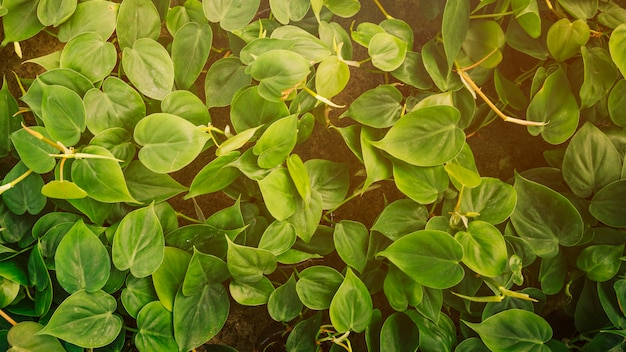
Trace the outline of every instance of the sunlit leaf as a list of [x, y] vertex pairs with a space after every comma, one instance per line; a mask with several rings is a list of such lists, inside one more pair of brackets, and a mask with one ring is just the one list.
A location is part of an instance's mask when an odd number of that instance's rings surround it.
[[174, 65], [166, 49], [155, 40], [151, 38], [140, 38], [133, 42], [132, 46], [124, 47], [122, 54], [122, 65], [125, 73], [136, 88], [143, 94], [150, 98], [161, 100], [172, 91], [175, 76]]

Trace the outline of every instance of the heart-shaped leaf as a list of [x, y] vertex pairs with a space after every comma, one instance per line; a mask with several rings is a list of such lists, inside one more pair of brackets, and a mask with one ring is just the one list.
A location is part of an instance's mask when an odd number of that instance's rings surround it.
[[607, 225], [621, 228], [626, 227], [626, 180], [622, 179], [609, 184], [596, 193], [592, 199], [589, 208], [590, 213], [597, 219]]
[[471, 221], [465, 231], [457, 232], [454, 237], [463, 247], [464, 255], [462, 260], [468, 267], [481, 276], [494, 277], [501, 275], [507, 269], [508, 259], [506, 243], [503, 236], [497, 228], [489, 223], [481, 221]]
[[148, 0], [129, 0], [120, 4], [117, 18], [116, 31], [119, 45], [122, 50], [132, 47], [137, 40], [143, 38], [149, 38], [156, 41], [160, 34], [160, 17], [157, 9], [152, 1]]
[[[71, 39], [64, 47], [60, 59], [60, 67], [72, 69], [82, 74], [92, 82], [99, 82], [108, 76], [112, 71], [117, 63], [117, 52], [113, 44], [103, 40], [97, 33], [85, 33]], [[89, 56], [89, 60], [84, 59]]]
[[454, 158], [464, 146], [465, 136], [462, 130], [456, 126], [460, 118], [460, 113], [455, 107], [441, 105], [427, 107], [412, 111], [401, 118], [388, 132], [383, 139], [372, 144], [399, 159], [417, 166], [433, 166], [442, 164]]
[[[378, 253], [377, 256], [385, 257], [411, 278], [424, 286], [435, 288], [449, 288], [460, 282], [464, 275], [463, 267], [459, 264], [463, 256], [463, 247], [453, 238], [445, 232], [433, 230], [420, 230], [401, 237], [384, 250]], [[440, 273], [446, 272], [445, 276]]]
[[139, 313], [137, 317], [137, 328], [139, 329], [134, 338], [134, 342], [139, 350], [156, 350], [160, 349], [169, 350], [178, 350], [178, 346], [174, 338], [173, 331], [173, 318], [172, 313], [166, 310], [161, 303], [157, 301], [153, 301], [144, 306]]
[[550, 53], [557, 61], [563, 61], [572, 57], [580, 51], [580, 47], [586, 44], [590, 35], [590, 29], [585, 20], [578, 19], [573, 22], [566, 18], [562, 18], [553, 24], [548, 31], [547, 36], [547, 46]]
[[353, 331], [358, 333], [364, 331], [368, 325], [373, 312], [373, 306], [372, 299], [365, 285], [353, 272], [350, 267], [348, 268], [344, 279], [334, 296], [330, 304], [329, 312], [332, 325], [339, 332]]
[[205, 65], [208, 58], [212, 43], [213, 34], [211, 28], [208, 24], [200, 24], [193, 22], [189, 22], [181, 27], [175, 34], [172, 44], [172, 59], [174, 67], [175, 81], [178, 88], [183, 89], [188, 89], [197, 79]]
[[[145, 277], [155, 272], [162, 262], [164, 257], [164, 240], [162, 227], [156, 214], [153, 205], [138, 209], [131, 212], [122, 219], [116, 230], [112, 246], [112, 260], [118, 270], [125, 270], [129, 269], [132, 275], [139, 278]], [[145, 243], [150, 243], [150, 246], [146, 246]]]
[[74, 293], [62, 302], [54, 312], [47, 325], [36, 334], [44, 334], [53, 336], [78, 346], [86, 348], [93, 348], [106, 346], [117, 337], [122, 328], [122, 319], [117, 315], [113, 314], [117, 306], [115, 298], [101, 291], [92, 293], [82, 290]]
[[122, 64], [124, 71], [133, 85], [143, 94], [150, 98], [161, 100], [172, 91], [175, 76], [174, 69], [174, 65], [166, 49], [155, 40], [150, 38], [140, 38], [133, 42], [132, 46], [124, 48], [122, 54]]

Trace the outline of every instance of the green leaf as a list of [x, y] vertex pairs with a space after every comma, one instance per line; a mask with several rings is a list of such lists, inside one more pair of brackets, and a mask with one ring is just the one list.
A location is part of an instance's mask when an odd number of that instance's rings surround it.
[[608, 281], [616, 275], [622, 262], [621, 258], [623, 254], [624, 244], [619, 245], [592, 245], [583, 249], [576, 259], [576, 265], [579, 269], [584, 271], [589, 279], [598, 282]]
[[289, 111], [284, 102], [276, 102], [268, 101], [259, 94], [259, 89], [256, 85], [240, 90], [233, 99], [230, 115], [234, 129], [239, 133], [245, 130], [263, 125], [269, 125], [273, 122], [283, 117], [290, 115]]
[[474, 219], [485, 221], [494, 225], [498, 225], [508, 219], [515, 209], [517, 202], [517, 194], [512, 186], [495, 178], [488, 178], [484, 177], [478, 187], [470, 189], [464, 189], [461, 201], [461, 211], [465, 213], [471, 212], [480, 214]]
[[554, 145], [562, 143], [574, 134], [578, 125], [579, 117], [579, 109], [576, 100], [567, 83], [568, 81], [564, 71], [559, 68], [545, 79], [543, 85], [535, 95], [528, 106], [527, 113], [527, 119], [531, 121], [547, 123], [545, 126], [529, 126], [528, 131], [535, 136], [541, 133], [543, 139], [549, 143]]
[[350, 268], [348, 268], [344, 279], [334, 296], [330, 304], [329, 313], [331, 322], [334, 328], [339, 332], [353, 331], [358, 333], [363, 332], [369, 324], [373, 311], [373, 306], [372, 299], [365, 285], [353, 272]]
[[189, 89], [199, 76], [207, 61], [212, 44], [213, 34], [211, 27], [207, 24], [200, 24], [193, 22], [189, 22], [181, 27], [175, 34], [172, 44], [172, 59], [174, 66], [175, 81], [178, 88], [183, 89]]
[[585, 20], [590, 19], [595, 16], [598, 10], [598, 0], [572, 1], [574, 0], [558, 0], [559, 4], [568, 12], [576, 18]]
[[400, 191], [411, 199], [421, 204], [430, 204], [436, 201], [441, 193], [448, 189], [449, 179], [443, 166], [440, 165], [428, 167], [415, 166], [400, 160], [393, 160], [393, 171], [394, 181], [397, 187]]
[[454, 237], [462, 246], [464, 254], [462, 261], [466, 265], [473, 271], [481, 276], [490, 277], [494, 277], [499, 276], [506, 271], [508, 262], [507, 248], [504, 238], [498, 229], [492, 224], [482, 221], [471, 221], [466, 230], [457, 232]]
[[291, 0], [287, 1], [275, 0], [270, 0], [269, 3], [272, 13], [278, 22], [282, 24], [287, 24], [291, 21], [299, 21], [303, 19], [310, 7], [310, 1], [306, 0]]
[[[34, 173], [29, 173], [27, 177], [11, 188], [3, 192], [1, 196], [3, 202], [10, 211], [17, 215], [22, 215], [27, 212], [32, 215], [39, 214], [45, 207], [47, 200], [45, 196], [41, 194], [43, 183], [41, 175]], [[5, 185], [15, 180], [30, 170], [20, 161], [7, 173], [2, 182]]]
[[271, 38], [276, 39], [280, 39], [292, 41], [294, 45], [288, 50], [300, 55], [309, 63], [317, 63], [321, 61], [332, 54], [331, 48], [318, 37], [299, 27], [294, 25], [276, 27], [272, 33]]
[[277, 168], [264, 178], [258, 182], [266, 206], [271, 215], [277, 220], [284, 220], [295, 213], [299, 196], [296, 188], [286, 168]]
[[[106, 78], [112, 71], [117, 63], [117, 52], [115, 47], [112, 43], [105, 41], [97, 33], [85, 33], [72, 38], [64, 47], [60, 57], [60, 67], [72, 69], [82, 74], [92, 82], [98, 82]], [[89, 56], [89, 60], [84, 59]]]
[[77, 6], [77, 0], [40, 0], [37, 9], [37, 17], [41, 23], [46, 26], [52, 26], [56, 27], [58, 26], [72, 16]]
[[138, 201], [145, 204], [152, 202], [157, 203], [168, 199], [187, 190], [187, 188], [179, 183], [170, 176], [166, 174], [161, 174], [155, 173], [138, 161], [134, 160], [124, 169], [124, 174], [130, 194]]
[[5, 276], [0, 276], [0, 307], [4, 308], [8, 306], [14, 302], [18, 296], [20, 292], [20, 287], [21, 287], [20, 283], [16, 282], [4, 277]]
[[391, 85], [380, 85], [375, 88], [368, 90], [355, 99], [350, 105], [347, 111], [341, 114], [338, 118], [350, 117], [354, 120], [364, 125], [376, 128], [384, 128], [393, 126], [400, 118], [403, 106], [399, 103], [402, 101], [402, 94], [398, 89]]
[[469, 145], [466, 142], [460, 153], [452, 160], [446, 163], [444, 167], [450, 178], [457, 189], [464, 187], [470, 189], [479, 186], [482, 180], [478, 172], [474, 158], [474, 156]]
[[84, 2], [79, 2], [72, 16], [66, 21], [59, 26], [58, 37], [59, 41], [64, 43], [81, 34], [92, 32], [99, 34], [103, 40], [108, 40], [115, 30], [117, 15], [120, 4], [114, 2], [98, 0]]
[[246, 66], [245, 67], [237, 57], [227, 57], [218, 60], [209, 67], [205, 79], [205, 89], [206, 103], [207, 107], [221, 107], [230, 105], [232, 98], [238, 90], [252, 83], [250, 75], [245, 72]]
[[289, 351], [300, 352], [312, 351], [318, 348], [317, 338], [322, 322], [322, 315], [320, 311], [312, 316], [297, 323], [289, 335], [285, 344], [285, 348]]
[[122, 160], [121, 165], [122, 167], [126, 167], [136, 155], [136, 148], [134, 143], [132, 143], [132, 135], [129, 131], [119, 127], [114, 127], [102, 131], [93, 137], [90, 142], [91, 145], [95, 145], [103, 147], [110, 151], [117, 160]]
[[2, 17], [4, 34], [4, 38], [0, 44], [0, 47], [4, 47], [9, 43], [22, 41], [31, 38], [41, 31], [45, 27], [39, 20], [36, 13], [38, 7], [39, 1], [21, 0], [4, 0], [2, 6], [8, 10], [7, 14]]
[[587, 42], [590, 36], [590, 29], [585, 20], [578, 19], [573, 22], [566, 18], [563, 18], [552, 24], [547, 34], [547, 46], [550, 53], [557, 61], [563, 61], [572, 57], [578, 53], [581, 46], [584, 46]]
[[216, 192], [222, 190], [236, 180], [240, 173], [235, 167], [228, 166], [240, 156], [239, 151], [234, 151], [228, 154], [220, 156], [210, 162], [196, 174], [191, 184], [189, 192], [184, 198], [187, 199], [201, 195]]
[[77, 93], [70, 89], [63, 86], [54, 85], [42, 85], [42, 94], [41, 116], [48, 132], [54, 141], [59, 141], [66, 146], [73, 146], [78, 142], [86, 126], [85, 109], [81, 98]]
[[107, 129], [117, 127], [132, 131], [139, 120], [145, 116], [146, 112], [146, 106], [140, 94], [125, 82], [116, 77], [111, 76], [106, 78], [102, 84], [101, 89], [92, 89], [87, 92], [84, 97], [84, 102], [86, 113], [87, 128], [95, 135]]
[[198, 292], [190, 296], [185, 296], [179, 291], [174, 302], [173, 318], [174, 320], [174, 335], [177, 343], [181, 351], [187, 351], [200, 346], [213, 337], [221, 330], [227, 320], [230, 304], [228, 294], [223, 285], [219, 284], [213, 285], [206, 285]]
[[552, 328], [543, 318], [536, 314], [525, 310], [517, 309], [511, 309], [496, 314], [479, 323], [463, 322], [478, 333], [485, 344], [490, 350], [524, 350], [543, 351], [547, 352], [551, 349], [544, 344], [552, 338]]
[[620, 127], [626, 127], [626, 114], [621, 113], [626, 107], [626, 80], [620, 79], [615, 84], [611, 90], [609, 94], [607, 103], [610, 117], [612, 122]]
[[409, 317], [400, 311], [389, 316], [385, 321], [382, 326], [380, 334], [380, 343], [381, 351], [416, 351], [419, 346], [419, 332], [417, 326]]
[[612, 59], [615, 64], [624, 77], [626, 77], [626, 53], [624, 53], [623, 48], [626, 41], [626, 24], [621, 24], [612, 32], [609, 41], [609, 51]]
[[347, 64], [336, 56], [328, 56], [318, 65], [315, 78], [315, 85], [317, 93], [321, 96], [329, 99], [340, 93], [346, 86], [350, 78], [350, 72]]
[[260, 280], [264, 274], [271, 274], [276, 268], [277, 263], [276, 258], [271, 252], [258, 248], [243, 246], [234, 243], [227, 237], [228, 246], [227, 261], [228, 269], [235, 280], [246, 282], [256, 282]]
[[[391, 72], [392, 76], [402, 82], [422, 90], [428, 90], [432, 87], [433, 83], [428, 74], [424, 66], [422, 55], [419, 53], [411, 51], [407, 51], [404, 62], [396, 69]], [[409, 46], [408, 50], [411, 50]]]
[[292, 320], [298, 316], [302, 310], [303, 305], [298, 296], [296, 290], [296, 281], [293, 275], [282, 285], [276, 288], [270, 295], [267, 305], [269, 314], [275, 321], [288, 322]]
[[343, 276], [333, 268], [326, 266], [313, 266], [302, 270], [299, 274], [299, 279], [296, 284], [296, 290], [300, 299], [304, 305], [310, 309], [317, 310], [323, 310], [328, 309], [335, 294], [344, 280]]
[[589, 208], [590, 213], [597, 219], [606, 225], [616, 227], [622, 228], [626, 227], [626, 180], [622, 179], [609, 184], [596, 193], [592, 199]]
[[165, 247], [163, 259], [158, 268], [152, 275], [155, 291], [159, 300], [167, 310], [172, 311], [174, 306], [174, 302], [181, 286], [184, 282], [185, 275], [192, 257], [188, 252], [178, 248], [168, 246]]
[[294, 212], [287, 220], [295, 227], [297, 236], [305, 242], [308, 243], [314, 235], [317, 230], [321, 220], [322, 220], [322, 200], [320, 194], [316, 191], [312, 191], [310, 201], [306, 201], [300, 198], [296, 199], [296, 207]]
[[297, 138], [297, 115], [290, 115], [274, 122], [266, 129], [253, 147], [253, 153], [258, 156], [257, 162], [260, 167], [270, 169], [281, 165], [286, 159], [292, 151], [296, 144]]
[[598, 191], [609, 183], [620, 179], [622, 158], [610, 139], [600, 130], [590, 122], [586, 122], [576, 133], [570, 142], [565, 152], [562, 167], [563, 178], [567, 183], [573, 193], [582, 198], [585, 198]]
[[408, 43], [392, 34], [386, 33], [377, 33], [371, 39], [368, 48], [368, 53], [371, 57], [372, 63], [375, 67], [383, 71], [390, 72], [396, 70], [404, 62], [408, 48]]
[[335, 227], [333, 238], [336, 249], [339, 256], [345, 263], [361, 273], [363, 272], [367, 263], [367, 256], [369, 240], [369, 232], [363, 223], [346, 220], [341, 220]]
[[[112, 246], [112, 260], [116, 267], [120, 270], [130, 269], [132, 275], [139, 278], [145, 277], [155, 272], [164, 260], [164, 240], [162, 228], [154, 209], [154, 204], [150, 206], [138, 209], [131, 212], [122, 219], [116, 230]], [[145, 246], [148, 242], [151, 246]]]
[[360, 2], [357, 0], [323, 0], [323, 4], [334, 14], [341, 17], [348, 18], [353, 16], [357, 14], [360, 9]]
[[[133, 47], [137, 40], [144, 38], [149, 38], [155, 41], [159, 38], [160, 32], [160, 17], [154, 3], [149, 0], [131, 0], [120, 3], [119, 12], [117, 18], [116, 31], [120, 49], [125, 51], [126, 48]], [[124, 70], [129, 71], [125, 66]]]
[[122, 319], [113, 313], [117, 306], [115, 298], [101, 291], [90, 293], [79, 290], [63, 301], [54, 312], [47, 325], [36, 334], [44, 334], [53, 336], [78, 346], [86, 348], [93, 348], [106, 346], [117, 337], [122, 328]]
[[[387, 152], [396, 158], [417, 166], [433, 166], [442, 164], [454, 158], [464, 146], [465, 136], [462, 130], [456, 126], [460, 118], [460, 112], [454, 107], [441, 105], [427, 107], [412, 111], [401, 118], [388, 132], [382, 140], [373, 143], [373, 145]], [[416, 150], [426, 151], [422, 153], [415, 153]]]
[[528, 106], [528, 100], [523, 92], [520, 87], [513, 82], [509, 80], [500, 73], [500, 70], [496, 69], [494, 73], [494, 83], [499, 99], [504, 103], [509, 105], [515, 109], [522, 110]]
[[127, 188], [123, 173], [119, 164], [108, 150], [99, 146], [88, 146], [82, 149], [82, 153], [97, 155], [106, 157], [106, 159], [102, 158], [84, 158], [75, 160], [72, 164], [72, 178], [76, 185], [87, 192], [90, 197], [98, 201], [108, 203], [127, 202], [138, 203], [130, 194]]
[[134, 341], [135, 345], [140, 351], [159, 350], [179, 350], [173, 335], [173, 318], [172, 313], [166, 310], [160, 302], [156, 301], [147, 304], [141, 310], [137, 316], [137, 327], [139, 331], [135, 334]]
[[[34, 137], [23, 128], [12, 133], [10, 137], [14, 147], [20, 157], [21, 161], [30, 169], [39, 174], [43, 174], [53, 170], [56, 164], [56, 160], [48, 154], [55, 154], [59, 150]], [[50, 139], [48, 132], [42, 126], [33, 126], [29, 128], [41, 134], [46, 138]]]
[[284, 253], [292, 247], [297, 238], [295, 228], [289, 222], [282, 220], [284, 221], [274, 221], [264, 231], [257, 248], [266, 250], [271, 252], [277, 256]]
[[240, 29], [246, 26], [253, 18], [257, 12], [260, 4], [260, 0], [207, 0], [202, 2], [205, 16], [212, 22], [219, 22], [221, 28], [227, 31], [232, 31]]
[[[460, 282], [464, 275], [463, 269], [459, 263], [463, 257], [463, 247], [447, 233], [435, 230], [420, 230], [401, 237], [384, 250], [376, 254], [389, 260], [412, 279], [425, 286], [433, 288], [449, 288]], [[445, 276], [440, 273], [446, 272]]]
[[52, 336], [42, 335], [38, 335], [38, 333], [44, 326], [34, 321], [23, 321], [12, 327], [8, 332], [6, 337], [9, 345], [13, 347], [8, 350], [9, 351], [49, 352], [66, 352], [59, 340]]
[[239, 132], [238, 134], [228, 138], [227, 140], [220, 144], [215, 153], [218, 156], [222, 156], [232, 152], [242, 147], [247, 143], [253, 138], [255, 134], [262, 126], [257, 126], [259, 127], [252, 128]]
[[562, 250], [556, 256], [549, 258], [545, 258], [541, 260], [539, 279], [541, 283], [541, 291], [548, 295], [557, 294], [562, 288], [567, 276], [568, 265], [566, 256]]
[[400, 199], [387, 205], [379, 215], [371, 228], [371, 231], [377, 231], [393, 241], [407, 234], [424, 229], [429, 216], [428, 211], [425, 206], [409, 199]]
[[[172, 91], [175, 76], [174, 69], [174, 65], [166, 49], [154, 39], [150, 38], [140, 38], [133, 42], [132, 46], [124, 47], [122, 54], [122, 66], [131, 83], [143, 94], [150, 98], [161, 100]], [[137, 0], [140, 1], [148, 1], [146, 0]]]
[[14, 117], [14, 114], [18, 112], [19, 107], [17, 102], [11, 94], [5, 77], [3, 77], [2, 86], [0, 89], [0, 132], [0, 157], [5, 157], [12, 149], [10, 137], [11, 134], [18, 130], [23, 119]]
[[55, 254], [55, 266], [58, 283], [70, 294], [83, 290], [90, 292], [96, 292], [103, 288], [109, 278], [111, 264], [108, 251], [95, 234], [84, 224], [82, 220], [78, 220], [70, 229], [60, 242]]
[[208, 22], [204, 14], [201, 1], [195, 0], [190, 0], [183, 3], [181, 5], [173, 6], [168, 10], [165, 23], [170, 35], [174, 36], [179, 29], [184, 25], [188, 23], [193, 22], [200, 24], [204, 24]]
[[309, 159], [304, 164], [311, 183], [311, 189], [319, 193], [322, 199], [322, 205], [323, 209], [332, 209], [341, 204], [346, 197], [349, 187], [349, 175], [347, 166], [343, 163], [339, 163], [321, 159]]
[[459, 0], [454, 0], [452, 1], [447, 1], [444, 9], [441, 28], [442, 28], [442, 37], [445, 54], [447, 61], [448, 72], [453, 66], [453, 64], [457, 56], [460, 51], [470, 26], [470, 6], [467, 1]]
[[383, 291], [391, 307], [395, 310], [400, 312], [404, 311], [410, 306], [416, 306], [420, 304], [423, 298], [424, 291], [422, 286], [400, 270], [395, 266], [391, 265], [386, 275], [383, 284]]
[[227, 265], [224, 261], [217, 257], [212, 255], [202, 253], [194, 248], [193, 255], [189, 263], [184, 279], [183, 284], [181, 288], [184, 295], [189, 296], [194, 294], [202, 290], [204, 286], [218, 284], [224, 281], [230, 277]]
[[149, 169], [157, 173], [168, 173], [179, 170], [190, 163], [199, 155], [210, 136], [192, 123], [178, 116], [165, 113], [155, 113], [147, 116], [137, 123], [134, 134], [135, 141], [143, 146], [138, 155], [140, 161]]
[[[580, 214], [568, 199], [550, 188], [526, 179], [516, 173], [514, 187], [518, 197], [518, 202], [515, 210], [511, 216], [511, 221], [519, 235], [528, 242], [538, 256], [548, 258], [555, 256], [559, 250], [559, 245], [568, 246], [574, 246], [583, 238], [584, 226], [582, 218]], [[549, 212], [545, 211], [550, 208]]]
[[607, 96], [613, 85], [617, 77], [618, 72], [609, 54], [604, 48], [598, 47], [594, 47], [589, 49], [585, 46], [581, 46], [581, 50], [584, 66], [584, 80], [580, 89], [581, 109], [588, 108], [592, 106]]
[[530, 37], [536, 39], [541, 35], [541, 18], [538, 5], [537, 0], [513, 0], [511, 4], [514, 12], [516, 21]]
[[358, 25], [356, 31], [351, 30], [351, 36], [353, 40], [364, 47], [368, 47], [372, 37], [377, 34], [386, 32], [381, 26], [368, 22], [363, 22]]
[[474, 62], [481, 62], [480, 67], [489, 68], [495, 68], [502, 60], [502, 54], [500, 50], [504, 45], [505, 41], [504, 34], [499, 24], [494, 21], [482, 20], [484, 21], [473, 21], [470, 25], [462, 47], [466, 55]]
[[234, 300], [238, 303], [247, 306], [257, 306], [267, 304], [270, 294], [274, 291], [274, 287], [271, 281], [267, 277], [263, 276], [260, 281], [253, 282], [231, 281], [229, 285], [230, 293]]
[[284, 100], [285, 96], [289, 94], [290, 90], [303, 83], [310, 72], [309, 63], [304, 57], [292, 51], [282, 50], [274, 50], [261, 54], [249, 67], [251, 76], [259, 82], [258, 92], [260, 96], [267, 100], [277, 102]]
[[141, 309], [150, 302], [159, 300], [154, 287], [151, 276], [139, 279], [129, 275], [126, 280], [126, 284], [121, 293], [121, 301], [125, 310], [134, 318], [136, 318]]
[[196, 95], [186, 90], [177, 90], [168, 94], [161, 103], [161, 112], [178, 116], [183, 118], [197, 126], [205, 126], [211, 123], [211, 117], [207, 108], [200, 98]]

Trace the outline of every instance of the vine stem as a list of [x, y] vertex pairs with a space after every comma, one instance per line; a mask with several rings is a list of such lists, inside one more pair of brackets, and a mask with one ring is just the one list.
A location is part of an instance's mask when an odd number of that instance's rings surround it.
[[524, 120], [516, 118], [511, 117], [503, 113], [482, 91], [465, 71], [461, 69], [457, 71], [465, 83], [470, 86], [473, 91], [482, 98], [482, 99], [503, 121], [525, 126], [544, 126], [548, 123], [544, 122], [539, 122]]
[[394, 19], [390, 14], [386, 12], [386, 11], [382, 5], [378, 0], [374, 0], [374, 2], [383, 14], [387, 19]]
[[490, 14], [470, 15], [470, 19], [476, 19], [495, 18], [514, 14], [514, 11], [509, 11], [507, 12]]
[[29, 169], [17, 178], [14, 180], [4, 185], [0, 186], [0, 194], [1, 194], [10, 189], [30, 175], [33, 171]]
[[13, 326], [16, 326], [18, 323], [7, 314], [1, 309], [0, 310], [0, 316], [3, 318]]

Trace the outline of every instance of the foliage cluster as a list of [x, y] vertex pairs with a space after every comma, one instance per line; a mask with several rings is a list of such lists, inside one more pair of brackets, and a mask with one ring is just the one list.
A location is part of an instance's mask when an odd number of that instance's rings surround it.
[[[375, 0], [385, 18], [381, 23], [359, 22], [359, 0], [243, 0], [188, 0], [178, 5], [167, 0], [82, 1], [72, 0], [2, 0], [0, 11], [5, 36], [1, 45], [16, 45], [45, 29], [64, 44], [63, 49], [29, 61], [45, 68], [45, 74], [20, 80], [23, 94], [16, 99], [8, 91], [6, 77], [0, 93], [0, 155], [12, 165], [3, 177], [0, 210], [0, 307], [8, 322], [5, 345], [14, 351], [122, 351], [131, 343], [140, 351], [188, 351], [206, 343], [219, 332], [228, 318], [230, 298], [245, 306], [266, 305], [271, 318], [288, 326], [287, 351], [314, 351], [329, 342], [333, 351], [352, 350], [351, 337], [363, 332], [368, 351], [565, 351], [576, 347], [594, 352], [623, 347], [626, 334], [626, 282], [623, 265], [626, 218], [626, 9], [620, 0], [545, 0], [421, 1], [416, 11], [441, 20], [441, 32], [425, 43], [415, 43], [414, 32], [418, 25], [394, 18]], [[556, 146], [544, 154], [551, 167], [524, 170], [508, 181], [480, 175], [466, 138], [497, 118], [519, 125], [519, 133], [531, 133]], [[315, 124], [337, 131], [362, 166], [363, 171], [351, 176], [347, 163], [296, 154], [295, 146], [308, 143]], [[406, 197], [386, 204], [370, 228], [357, 221], [332, 217], [333, 211], [383, 183], [391, 184]], [[233, 205], [207, 215], [198, 206], [196, 219], [186, 218], [167, 201], [180, 194], [190, 200], [218, 191], [232, 198]], [[391, 82], [360, 93], [345, 107], [332, 102], [350, 83], [351, 71], [367, 69]], [[555, 340], [543, 308], [555, 297], [563, 297], [575, 329], [566, 341]], [[195, 163], [204, 163], [188, 184], [179, 183], [170, 175]], [[228, 127], [212, 125], [211, 111], [228, 110]], [[227, 38], [228, 52], [214, 48], [214, 38]], [[353, 58], [354, 45], [366, 48], [367, 58]], [[230, 347], [206, 345], [208, 350], [230, 351]], [[524, 73], [510, 70], [523, 61]], [[335, 110], [344, 124], [332, 123]]]

